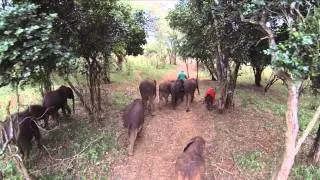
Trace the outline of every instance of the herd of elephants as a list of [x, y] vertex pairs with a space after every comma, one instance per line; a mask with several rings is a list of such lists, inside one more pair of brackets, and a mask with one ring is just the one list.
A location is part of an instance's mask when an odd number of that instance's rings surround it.
[[[37, 120], [44, 120], [44, 128], [49, 129], [48, 122], [49, 118], [58, 121], [58, 112], [61, 108], [64, 116], [67, 116], [66, 110], [71, 115], [71, 109], [68, 105], [67, 100], [72, 98], [73, 102], [73, 113], [74, 111], [74, 101], [75, 97], [71, 88], [64, 86], [60, 86], [59, 88], [44, 95], [42, 105], [29, 105], [25, 111], [16, 113], [12, 115], [3, 122], [0, 121], [0, 144], [4, 149], [11, 141], [17, 145], [24, 161], [27, 161], [32, 145], [32, 139], [35, 139], [38, 148], [43, 149], [41, 142], [41, 136], [39, 128], [43, 128], [38, 125]], [[133, 155], [134, 144], [138, 134], [141, 130], [143, 125], [146, 112], [152, 115], [152, 111], [155, 109], [154, 102], [157, 92], [157, 82], [154, 80], [143, 80], [139, 85], [139, 89], [141, 98], [133, 100], [130, 104], [125, 107], [123, 114], [123, 126], [128, 129], [129, 142], [128, 155]], [[204, 172], [204, 159], [205, 141], [201, 136], [196, 136], [189, 140], [182, 153], [178, 158], [176, 162], [176, 171], [178, 179], [200, 179]], [[190, 112], [190, 104], [194, 99], [194, 94], [197, 89], [200, 96], [198, 83], [198, 79], [191, 78], [183, 80], [170, 80], [160, 83], [158, 88], [159, 94], [159, 108], [168, 103], [168, 99], [171, 94], [171, 103], [174, 110], [178, 103], [186, 100], [186, 112]], [[211, 110], [215, 101], [215, 93], [213, 88], [209, 88], [205, 96], [205, 101], [208, 110]]]

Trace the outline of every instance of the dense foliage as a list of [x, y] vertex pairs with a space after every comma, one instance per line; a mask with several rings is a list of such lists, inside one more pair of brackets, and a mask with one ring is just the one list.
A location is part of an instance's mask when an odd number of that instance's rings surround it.
[[0, 12], [0, 35], [0, 77], [1, 87], [13, 83], [16, 85], [20, 83], [24, 84], [28, 82], [44, 83], [44, 87], [49, 79], [52, 71], [58, 70], [64, 70], [68, 66], [71, 55], [68, 50], [68, 49], [61, 45], [57, 39], [52, 35], [53, 23], [58, 14], [53, 14], [37, 13], [37, 6], [32, 4], [23, 4], [19, 5], [16, 5]]

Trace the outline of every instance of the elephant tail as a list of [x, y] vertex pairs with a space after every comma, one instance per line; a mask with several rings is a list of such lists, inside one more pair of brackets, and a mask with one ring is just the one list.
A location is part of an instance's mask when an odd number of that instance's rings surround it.
[[196, 82], [196, 86], [198, 93], [198, 95], [200, 95], [199, 86], [199, 81], [197, 77]]
[[155, 87], [157, 87], [157, 83], [156, 80], [153, 80], [155, 85]]
[[156, 96], [156, 95], [157, 89], [156, 91], [157, 87], [157, 83], [156, 80], [153, 80], [155, 85], [155, 91], [154, 95]]

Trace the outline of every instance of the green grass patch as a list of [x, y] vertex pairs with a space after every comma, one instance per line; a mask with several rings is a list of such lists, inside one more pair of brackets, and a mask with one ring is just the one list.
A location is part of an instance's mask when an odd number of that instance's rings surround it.
[[[18, 172], [18, 170], [13, 160], [10, 160], [6, 161], [0, 160], [0, 170], [2, 174], [4, 179], [13, 179], [17, 180], [19, 179], [23, 179], [23, 178]], [[0, 156], [0, 157], [2, 160], [2, 156]]]
[[[4, 121], [4, 119], [7, 115], [6, 109], [9, 102], [10, 101], [11, 101], [10, 108], [10, 113], [14, 113], [17, 112], [17, 97], [14, 89], [10, 86], [6, 86], [1, 88], [0, 89], [0, 120]], [[21, 107], [18, 109], [21, 111], [27, 108], [27, 105], [32, 104], [37, 104], [41, 103], [42, 99], [38, 89], [34, 87], [30, 86], [26, 86], [24, 89], [20, 89], [19, 92], [19, 99]]]
[[261, 161], [263, 154], [260, 150], [256, 150], [254, 151], [249, 152], [242, 154], [240, 154], [235, 156], [235, 160], [238, 166], [242, 168], [243, 169], [250, 170], [248, 171], [258, 172], [262, 171], [263, 167], [263, 166], [261, 163]]
[[114, 106], [116, 110], [117, 109], [121, 110], [122, 109], [131, 102], [134, 98], [135, 97], [124, 95], [123, 93], [119, 92], [113, 92], [110, 96], [111, 99], [110, 99], [112, 103], [112, 106]]
[[123, 82], [127, 82], [131, 83], [135, 82], [139, 80], [139, 78], [146, 79], [154, 79], [158, 80], [158, 79], [162, 78], [162, 76], [170, 70], [174, 69], [175, 66], [161, 62], [156, 59], [151, 57], [149, 58], [145, 56], [136, 56], [138, 57], [129, 56], [128, 58], [127, 56], [127, 60], [123, 65], [123, 71], [121, 72], [115, 72], [111, 74], [111, 79], [114, 81], [122, 83]]
[[300, 180], [300, 179], [307, 180], [315, 180], [320, 178], [320, 168], [316, 166], [310, 165], [306, 165], [303, 164], [299, 165], [295, 165], [292, 170], [291, 173], [290, 178]]
[[[73, 119], [66, 127], [53, 131], [43, 140], [43, 144], [47, 147], [53, 157], [62, 159], [72, 157], [77, 154], [78, 156], [76, 162], [72, 168], [68, 170], [65, 166], [54, 170], [48, 169], [41, 172], [44, 176], [37, 178], [44, 179], [73, 179], [79, 175], [79, 172], [83, 173], [83, 177], [88, 176], [88, 174], [92, 174], [98, 177], [107, 177], [109, 172], [109, 167], [113, 161], [113, 159], [106, 159], [105, 154], [111, 154], [120, 150], [116, 142], [119, 133], [115, 124], [109, 123], [107, 127], [101, 129], [82, 120], [81, 121]], [[35, 171], [39, 167], [31, 167], [31, 171]], [[91, 172], [88, 168], [95, 167], [95, 171]], [[97, 164], [101, 164], [98, 167]]]

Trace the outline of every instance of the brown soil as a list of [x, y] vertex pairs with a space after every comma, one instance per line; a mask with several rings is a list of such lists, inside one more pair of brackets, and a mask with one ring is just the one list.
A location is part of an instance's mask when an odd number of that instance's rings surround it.
[[[235, 163], [235, 156], [242, 153], [258, 150], [262, 152], [264, 157], [273, 158], [260, 161], [272, 161], [278, 157], [280, 145], [274, 143], [275, 138], [280, 143], [279, 127], [282, 121], [266, 113], [256, 112], [251, 108], [244, 109], [239, 106], [223, 114], [219, 114], [215, 111], [207, 111], [203, 103], [203, 93], [199, 96], [196, 92], [195, 101], [191, 106], [191, 112], [185, 112], [185, 102], [181, 103], [176, 110], [172, 110], [171, 106], [168, 105], [160, 110], [158, 109], [154, 112], [155, 116], [147, 116], [142, 131], [135, 144], [133, 156], [119, 159], [111, 167], [110, 179], [129, 180], [133, 179], [140, 180], [175, 179], [174, 165], [177, 157], [182, 151], [187, 141], [194, 136], [202, 136], [207, 142], [208, 151], [206, 155], [206, 179], [268, 179], [270, 170], [267, 165], [259, 172], [252, 172], [250, 176], [247, 176], [248, 172], [244, 172]], [[159, 81], [176, 79], [178, 72], [182, 69], [186, 69], [184, 63], [180, 63], [174, 71], [170, 72]], [[215, 82], [204, 80], [200, 80], [200, 86], [203, 90], [210, 86], [216, 86]], [[195, 64], [189, 65], [190, 77], [196, 77], [196, 69]]]

